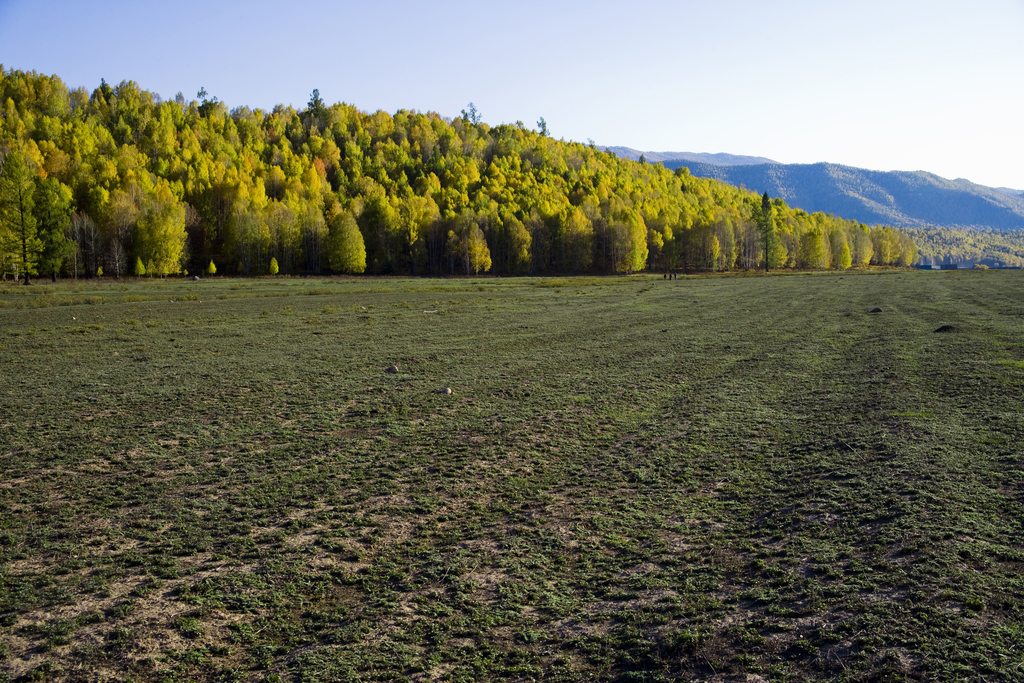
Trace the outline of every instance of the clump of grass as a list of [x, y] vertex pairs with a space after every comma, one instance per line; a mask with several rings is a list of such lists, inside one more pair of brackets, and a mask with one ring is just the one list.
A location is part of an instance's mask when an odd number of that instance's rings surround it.
[[205, 630], [198, 618], [187, 616], [180, 616], [175, 621], [175, 626], [180, 633], [186, 637], [191, 638], [196, 638], [205, 634]]

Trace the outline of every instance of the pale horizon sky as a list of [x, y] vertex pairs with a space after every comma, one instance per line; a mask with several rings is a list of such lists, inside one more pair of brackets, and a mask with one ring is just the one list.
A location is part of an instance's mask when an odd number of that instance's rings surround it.
[[488, 124], [523, 122], [532, 129], [543, 115], [554, 137], [653, 151], [723, 152], [768, 157], [783, 163], [831, 162], [877, 170], [921, 170], [990, 186], [1024, 188], [1024, 0], [981, 0], [971, 3], [867, 0], [859, 3], [785, 2], [538, 2], [534, 0], [507, 5], [448, 0], [436, 2], [232, 2], [183, 0], [177, 3], [75, 2], [0, 0], [0, 65], [58, 75], [71, 88], [132, 80], [170, 100], [180, 91], [191, 100], [202, 87], [228, 105], [268, 109], [279, 103], [304, 108], [314, 87], [328, 103], [345, 101], [367, 111], [413, 109], [454, 117], [472, 100]]

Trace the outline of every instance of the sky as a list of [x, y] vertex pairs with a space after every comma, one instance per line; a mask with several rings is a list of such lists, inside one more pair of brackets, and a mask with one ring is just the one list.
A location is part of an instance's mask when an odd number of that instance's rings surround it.
[[366, 111], [412, 109], [454, 117], [472, 101], [489, 125], [521, 121], [533, 129], [543, 116], [553, 137], [651, 151], [725, 152], [766, 157], [785, 163], [832, 162], [878, 170], [922, 170], [990, 186], [1024, 189], [1024, 0], [863, 0], [856, 2], [781, 0], [583, 2], [522, 0], [513, 4], [448, 0], [237, 2], [179, 0], [173, 3], [64, 0], [0, 0], [0, 65], [57, 75], [69, 86], [95, 89], [102, 78], [112, 84], [129, 79], [169, 100], [179, 91], [191, 100], [202, 87], [228, 105], [268, 109], [279, 103], [304, 108], [314, 87], [328, 103], [344, 101]]

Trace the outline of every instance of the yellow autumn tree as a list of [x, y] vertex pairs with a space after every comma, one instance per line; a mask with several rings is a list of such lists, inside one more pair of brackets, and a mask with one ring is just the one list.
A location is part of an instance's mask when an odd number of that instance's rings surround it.
[[152, 263], [152, 267], [147, 267], [147, 274], [163, 276], [180, 272], [182, 257], [186, 241], [185, 220], [185, 208], [175, 197], [166, 181], [161, 180], [156, 185], [152, 193], [147, 197], [143, 210], [136, 227], [134, 244], [136, 256], [145, 263]]
[[482, 272], [486, 272], [490, 270], [492, 263], [490, 252], [483, 232], [478, 225], [474, 225], [469, 229], [468, 236], [468, 253], [470, 270], [475, 274]]
[[623, 270], [628, 273], [637, 272], [643, 270], [649, 254], [647, 242], [647, 229], [642, 217], [635, 211], [630, 210], [625, 213], [627, 244], [623, 266]]
[[574, 207], [566, 213], [564, 219], [564, 238], [566, 242], [567, 259], [573, 271], [577, 273], [589, 269], [593, 263], [594, 237], [593, 227], [591, 222], [579, 207]]

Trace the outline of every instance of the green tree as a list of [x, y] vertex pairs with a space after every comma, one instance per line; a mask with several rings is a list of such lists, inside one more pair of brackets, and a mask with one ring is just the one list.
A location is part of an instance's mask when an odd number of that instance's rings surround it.
[[301, 230], [295, 214], [285, 202], [271, 201], [265, 212], [265, 221], [269, 234], [270, 252], [279, 258], [278, 265], [285, 274], [295, 271], [297, 254], [301, 251]]
[[141, 277], [146, 275], [147, 271], [145, 266], [142, 261], [141, 257], [137, 257], [133, 272], [136, 277]]
[[0, 176], [0, 219], [7, 228], [8, 250], [14, 252], [26, 285], [30, 285], [30, 275], [37, 274], [37, 261], [43, 245], [38, 237], [36, 218], [33, 212], [34, 204], [33, 196], [35, 190], [34, 175], [27, 165], [22, 155], [17, 152], [11, 152], [4, 158]]
[[211, 259], [206, 269], [206, 273], [209, 275], [213, 275], [216, 274], [217, 270], [213, 260]]
[[861, 267], [868, 266], [872, 261], [874, 250], [870, 229], [865, 224], [861, 224], [853, 228], [851, 236], [855, 252], [854, 261], [855, 265]]
[[849, 245], [846, 239], [844, 238], [841, 243], [840, 252], [837, 261], [837, 267], [842, 270], [849, 269], [852, 265], [852, 257]]
[[642, 271], [646, 262], [649, 252], [647, 244], [647, 229], [642, 217], [632, 210], [627, 220], [628, 232], [628, 248], [625, 261], [626, 272], [630, 273]]
[[897, 246], [898, 242], [898, 238], [895, 230], [887, 227], [877, 227], [870, 232], [873, 249], [873, 262], [877, 265], [892, 265], [896, 260], [898, 256]]
[[274, 257], [272, 257], [270, 262], [269, 269], [269, 275], [276, 276], [279, 272], [279, 265], [277, 259]]
[[120, 277], [128, 272], [129, 266], [130, 247], [137, 232], [140, 213], [139, 205], [143, 202], [144, 194], [142, 188], [133, 182], [127, 190], [118, 188], [111, 192], [104, 206], [104, 220], [103, 224], [107, 253], [108, 268], [115, 277]]
[[379, 193], [370, 197], [358, 219], [365, 246], [367, 265], [371, 273], [389, 273], [394, 272], [398, 259], [397, 255], [402, 229], [402, 224], [400, 216], [384, 193]]
[[720, 269], [725, 270], [731, 270], [734, 266], [738, 256], [733, 221], [726, 217], [719, 225], [717, 235], [721, 252], [720, 259]]
[[147, 274], [164, 276], [180, 272], [183, 253], [186, 241], [185, 224], [185, 207], [177, 201], [166, 183], [160, 183], [147, 201], [137, 224], [135, 239], [135, 250], [138, 257], [143, 258], [152, 266], [147, 266]]
[[331, 269], [338, 273], [357, 274], [362, 273], [366, 270], [367, 256], [363, 236], [355, 219], [350, 211], [342, 211], [332, 220], [329, 231], [328, 244], [328, 256]]
[[399, 265], [403, 265], [411, 274], [416, 274], [418, 268], [424, 267], [428, 259], [427, 248], [427, 240], [437, 222], [441, 221], [438, 208], [432, 197], [409, 194], [400, 199], [398, 203], [399, 223], [398, 243]]
[[470, 208], [465, 208], [451, 220], [451, 228], [448, 232], [447, 236], [446, 253], [448, 257], [451, 271], [453, 274], [456, 261], [460, 261], [467, 275], [471, 273], [473, 266], [470, 250], [471, 246], [471, 239], [474, 229], [479, 230], [474, 212]]
[[41, 272], [50, 274], [54, 283], [66, 259], [75, 252], [77, 245], [67, 237], [66, 233], [70, 227], [73, 201], [71, 190], [57, 179], [52, 177], [44, 180], [38, 179], [36, 183], [35, 198], [35, 212], [38, 236], [41, 244], [41, 250], [38, 261], [38, 267]]
[[464, 108], [461, 112], [461, 115], [464, 120], [475, 125], [481, 123], [481, 116], [476, 108], [474, 103], [470, 102], [468, 105], [468, 112]]
[[721, 253], [721, 246], [717, 235], [712, 235], [709, 242], [709, 248], [710, 266], [712, 271], [716, 271]]
[[761, 198], [760, 210], [757, 215], [757, 222], [764, 250], [764, 262], [766, 274], [769, 271], [769, 264], [772, 259], [773, 247], [776, 240], [773, 205], [766, 191]]
[[579, 273], [590, 268], [593, 259], [594, 241], [593, 227], [591, 222], [578, 206], [565, 213], [563, 233], [569, 263], [574, 273]]
[[516, 274], [524, 273], [528, 271], [530, 264], [530, 257], [531, 235], [522, 222], [512, 214], [503, 221], [506, 243], [506, 257], [505, 272]]
[[799, 260], [804, 267], [815, 269], [825, 269], [829, 263], [829, 255], [826, 238], [818, 226], [814, 226], [803, 235], [801, 242], [800, 256]]
[[314, 89], [307, 106], [307, 112], [310, 117], [312, 125], [322, 126], [327, 109], [325, 104], [321, 97], [318, 89]]

